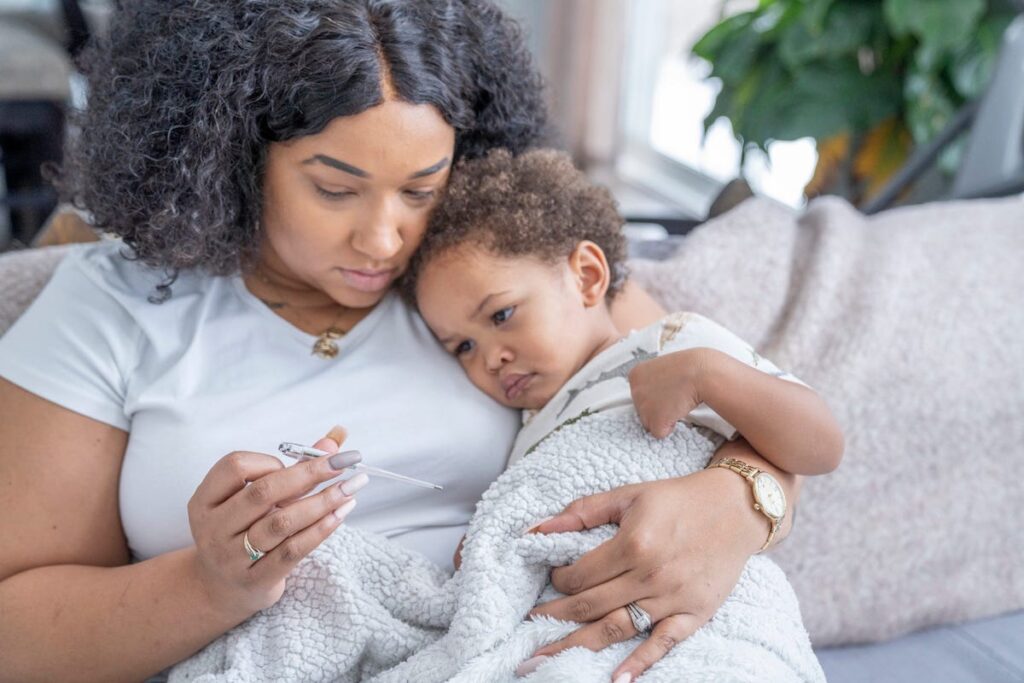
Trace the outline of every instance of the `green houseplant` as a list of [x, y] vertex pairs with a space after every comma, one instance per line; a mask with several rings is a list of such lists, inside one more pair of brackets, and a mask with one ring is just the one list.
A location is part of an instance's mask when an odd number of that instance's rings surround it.
[[[770, 141], [812, 137], [818, 142], [819, 164], [805, 194], [838, 193], [859, 204], [878, 190], [904, 162], [915, 144], [925, 143], [942, 130], [961, 105], [983, 93], [997, 58], [1002, 34], [1019, 9], [1010, 0], [761, 0], [755, 9], [730, 16], [711, 29], [692, 50], [712, 65], [710, 77], [720, 79], [723, 88], [705, 122], [706, 128], [720, 117], [728, 118], [738, 139], [745, 145], [764, 149]], [[957, 150], [954, 146], [940, 163], [947, 169], [955, 168]]]

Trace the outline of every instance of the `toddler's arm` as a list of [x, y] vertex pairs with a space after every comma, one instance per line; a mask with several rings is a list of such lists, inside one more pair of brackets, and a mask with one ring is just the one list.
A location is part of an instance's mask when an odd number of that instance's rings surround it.
[[[843, 434], [824, 400], [813, 390], [799, 383], [782, 379], [737, 359], [749, 354], [764, 367], [774, 371], [775, 367], [749, 350], [747, 345], [723, 328], [701, 317], [689, 337], [685, 328], [674, 344], [679, 350], [665, 353], [634, 368], [629, 377], [634, 403], [642, 423], [656, 437], [663, 438], [671, 432], [677, 421], [685, 419], [703, 403], [745, 438], [758, 453], [778, 467], [794, 474], [812, 475], [830, 472], [838, 466], [844, 449]], [[732, 354], [708, 346], [732, 349]], [[709, 424], [720, 431], [724, 428]]]

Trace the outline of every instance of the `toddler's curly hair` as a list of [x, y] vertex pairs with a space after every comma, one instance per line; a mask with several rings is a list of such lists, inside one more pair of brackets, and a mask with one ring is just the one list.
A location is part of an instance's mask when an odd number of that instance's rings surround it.
[[581, 240], [593, 241], [603, 250], [611, 269], [611, 281], [605, 299], [610, 302], [620, 290], [626, 278], [626, 241], [622, 231], [624, 222], [609, 191], [592, 183], [574, 165], [568, 154], [550, 149], [535, 149], [516, 155], [505, 149], [495, 149], [482, 158], [464, 160], [454, 168], [444, 195], [431, 215], [425, 236], [401, 281], [402, 295], [415, 305], [418, 276], [428, 263], [455, 247], [469, 244], [503, 257], [530, 256], [554, 263], [568, 256]]

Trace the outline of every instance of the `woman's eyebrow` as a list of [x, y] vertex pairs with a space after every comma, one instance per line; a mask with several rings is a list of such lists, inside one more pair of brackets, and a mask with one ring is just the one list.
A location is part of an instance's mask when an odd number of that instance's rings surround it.
[[414, 179], [434, 174], [448, 166], [450, 162], [447, 156], [431, 166], [420, 171], [418, 171], [409, 176], [409, 179]]
[[370, 174], [363, 170], [327, 155], [317, 154], [302, 162], [304, 165], [319, 162], [331, 167], [361, 178], [371, 178]]
[[[304, 164], [309, 164], [318, 162], [360, 178], [372, 178], [371, 174], [350, 164], [326, 155], [321, 154], [317, 154], [302, 162]], [[409, 179], [415, 179], [431, 175], [441, 170], [449, 165], [450, 161], [447, 156], [431, 166], [422, 170], [415, 172], [409, 176]]]

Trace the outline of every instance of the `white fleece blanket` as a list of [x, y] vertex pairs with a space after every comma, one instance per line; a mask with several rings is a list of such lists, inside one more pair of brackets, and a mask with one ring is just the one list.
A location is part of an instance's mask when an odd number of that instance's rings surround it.
[[[632, 410], [609, 410], [567, 420], [527, 455], [511, 466], [486, 492], [468, 529], [461, 570], [450, 580], [429, 561], [382, 538], [343, 527], [297, 567], [281, 600], [225, 635], [171, 671], [170, 681], [372, 681], [379, 683], [450, 681], [465, 683], [516, 681], [513, 670], [537, 648], [567, 635], [579, 625], [545, 618], [525, 623], [524, 616], [536, 604], [559, 596], [548, 584], [549, 567], [567, 564], [613, 535], [612, 525], [586, 532], [545, 535], [522, 533], [539, 520], [557, 513], [576, 498], [627, 484], [683, 475], [702, 468], [723, 438], [704, 428], [680, 426], [666, 441], [647, 436]], [[711, 621], [640, 677], [644, 682], [709, 681], [824, 681], [824, 677], [802, 623], [796, 597], [781, 571], [772, 561], [757, 555], [749, 561], [735, 589]], [[526, 681], [608, 681], [614, 669], [640, 641], [636, 638], [595, 653], [581, 648], [566, 651], [538, 668]]]

